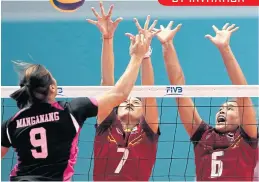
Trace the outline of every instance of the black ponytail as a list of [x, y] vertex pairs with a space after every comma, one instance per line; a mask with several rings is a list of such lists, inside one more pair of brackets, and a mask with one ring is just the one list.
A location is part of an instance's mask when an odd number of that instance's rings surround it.
[[25, 70], [24, 69], [23, 77], [20, 82], [20, 86], [21, 88], [10, 95], [10, 97], [16, 101], [17, 103], [18, 108], [21, 109], [29, 105], [48, 101], [49, 88], [52, 83], [53, 85], [53, 79], [51, 75], [44, 66], [38, 65], [31, 65], [30, 67]]
[[21, 109], [25, 107], [29, 104], [30, 97], [29, 95], [29, 91], [27, 86], [22, 86], [22, 87], [10, 95], [10, 97], [16, 101], [17, 105], [18, 108]]

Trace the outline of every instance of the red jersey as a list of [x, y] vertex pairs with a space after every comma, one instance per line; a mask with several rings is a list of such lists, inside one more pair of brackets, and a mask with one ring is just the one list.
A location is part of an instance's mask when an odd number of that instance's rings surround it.
[[194, 144], [196, 171], [197, 181], [203, 180], [210, 181], [252, 181], [256, 164], [258, 160], [258, 139], [253, 139], [248, 136], [240, 126], [235, 132], [231, 133], [222, 134], [218, 133], [215, 129], [208, 125], [203, 122], [202, 123], [194, 134], [191, 139]]
[[93, 177], [94, 181], [102, 181], [106, 180], [111, 181], [126, 181], [130, 180], [137, 181], [148, 181], [151, 174], [154, 163], [155, 163], [157, 148], [158, 137], [160, 133], [158, 132], [157, 134], [152, 131], [147, 124], [144, 119], [138, 125], [133, 128], [131, 132], [124, 132], [121, 122], [117, 118], [117, 114], [113, 111], [110, 116], [97, 127], [97, 131], [95, 139], [94, 148], [94, 175]]

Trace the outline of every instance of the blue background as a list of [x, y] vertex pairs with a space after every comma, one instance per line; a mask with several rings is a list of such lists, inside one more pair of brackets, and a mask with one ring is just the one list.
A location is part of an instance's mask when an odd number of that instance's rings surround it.
[[[10, 22], [6, 21], [2, 23], [2, 58], [1, 76], [2, 86], [14, 86], [18, 83], [17, 76], [13, 70], [11, 60], [22, 60], [30, 62], [44, 64], [52, 73], [60, 85], [73, 86], [100, 85], [100, 77], [101, 36], [98, 30], [93, 26], [83, 21], [16, 22]], [[215, 35], [211, 27], [213, 23], [220, 28], [227, 22], [234, 23], [240, 26], [240, 30], [233, 34], [231, 41], [231, 45], [234, 52], [247, 79], [249, 84], [258, 84], [258, 18], [232, 19], [226, 18], [224, 19], [194, 19], [190, 20], [182, 19], [176, 19], [174, 23], [183, 23], [182, 29], [175, 38], [175, 44], [178, 54], [186, 79], [186, 84], [193, 85], [218, 85], [231, 84], [219, 52], [210, 41], [204, 38], [205, 33]], [[171, 99], [158, 100], [158, 104], [164, 106], [172, 106], [159, 108], [162, 134], [160, 138], [156, 162], [151, 180], [194, 180], [194, 176], [195, 169], [193, 159], [193, 150], [187, 134], [184, 130], [180, 120], [179, 120], [175, 106], [175, 102]], [[79, 145], [80, 149], [78, 161], [75, 168], [76, 174], [73, 180], [92, 180], [92, 174], [93, 158], [92, 154], [94, 134], [94, 128], [95, 118], [87, 121], [81, 133]], [[124, 20], [119, 26], [116, 32], [114, 40], [115, 64], [115, 79], [118, 80], [127, 66], [129, 59], [128, 49], [129, 45], [128, 38], [123, 34], [127, 32], [136, 33], [136, 29], [132, 20]], [[155, 74], [155, 81], [156, 85], [164, 85], [169, 84], [164, 66], [161, 46], [156, 38], [152, 42], [153, 51], [152, 58]], [[196, 99], [196, 106], [207, 106], [197, 108], [204, 120], [213, 123], [217, 108], [208, 106], [221, 104], [227, 98], [207, 98], [205, 99]], [[12, 167], [16, 162], [16, 156], [11, 150], [2, 161], [2, 180], [7, 180]], [[2, 120], [6, 119], [12, 116], [17, 109], [14, 107], [14, 103], [8, 99], [2, 99]], [[170, 20], [159, 20], [159, 24], [166, 25]], [[28, 54], [32, 56], [34, 60], [31, 60]], [[145, 20], [139, 20], [142, 24]]]

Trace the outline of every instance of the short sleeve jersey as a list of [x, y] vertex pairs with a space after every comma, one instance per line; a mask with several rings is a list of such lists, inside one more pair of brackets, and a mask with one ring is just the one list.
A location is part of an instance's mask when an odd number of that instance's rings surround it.
[[154, 133], [143, 118], [140, 123], [136, 126], [129, 132], [124, 131], [121, 122], [117, 119], [117, 115], [114, 110], [96, 129], [96, 133], [94, 145], [94, 175], [93, 177], [94, 181], [101, 181], [105, 180], [112, 181], [126, 181], [130, 180], [135, 181], [148, 181], [152, 171], [153, 166], [155, 162], [156, 157], [158, 137], [160, 136], [159, 129], [157, 133]]
[[36, 104], [23, 109], [18, 112], [10, 119], [2, 123], [1, 133], [1, 145], [4, 147], [13, 147], [17, 153], [18, 159], [18, 163], [11, 172], [11, 180], [16, 177], [23, 176], [36, 176], [36, 179], [63, 181], [70, 180], [74, 172], [73, 167], [76, 161], [78, 150], [77, 144], [80, 130], [83, 124], [86, 119], [97, 115], [98, 109], [95, 99], [83, 98], [78, 98], [68, 102], [57, 102], [52, 104], [44, 103]]
[[209, 181], [251, 181], [253, 180], [254, 172], [255, 167], [258, 160], [258, 138], [250, 138], [240, 126], [235, 132], [231, 132], [223, 134], [218, 133], [216, 130], [204, 122], [202, 123], [194, 134], [191, 139], [194, 144], [195, 159], [196, 169], [196, 177], [198, 181], [202, 180]]

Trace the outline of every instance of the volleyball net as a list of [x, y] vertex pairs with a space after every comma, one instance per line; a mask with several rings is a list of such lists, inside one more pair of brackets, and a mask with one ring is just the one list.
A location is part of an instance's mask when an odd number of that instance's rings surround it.
[[[215, 125], [215, 116], [222, 104], [237, 97], [251, 97], [258, 115], [259, 108], [258, 104], [259, 92], [259, 85], [242, 86], [230, 85], [205, 85], [179, 86], [163, 85], [161, 86], [135, 86], [129, 96], [142, 98], [153, 97], [157, 98], [157, 107], [159, 114], [159, 122], [161, 134], [159, 139], [158, 150], [155, 164], [150, 181], [191, 181], [195, 180], [195, 171], [193, 147], [180, 119], [177, 106], [175, 100], [176, 97], [191, 97], [200, 115], [204, 121], [213, 126]], [[80, 134], [79, 145], [79, 153], [77, 163], [75, 169], [74, 181], [85, 181], [92, 180], [93, 172], [93, 161], [94, 163], [93, 147], [95, 132], [95, 127], [96, 119], [92, 118], [86, 121]], [[101, 95], [113, 88], [109, 86], [59, 86], [58, 91], [57, 100], [69, 100], [78, 97], [95, 97]], [[14, 101], [9, 98], [9, 95], [19, 87], [13, 86], [1, 87], [1, 119], [3, 121], [9, 118], [18, 110]], [[10, 171], [16, 163], [16, 154], [11, 150], [2, 161], [2, 166], [6, 166], [2, 170], [2, 181], [7, 181], [9, 176]]]

